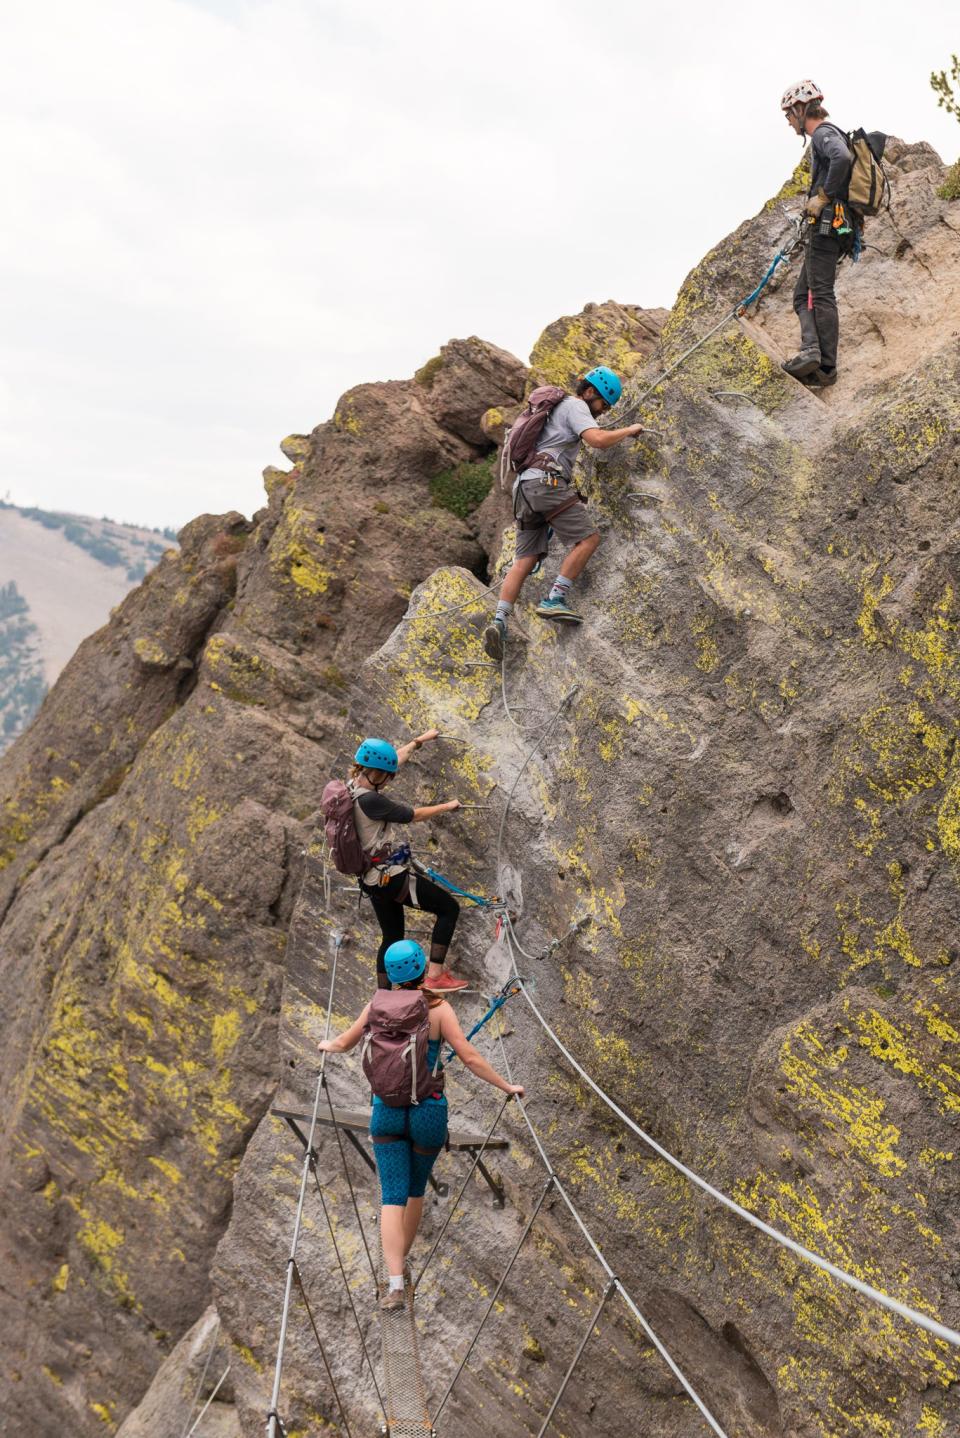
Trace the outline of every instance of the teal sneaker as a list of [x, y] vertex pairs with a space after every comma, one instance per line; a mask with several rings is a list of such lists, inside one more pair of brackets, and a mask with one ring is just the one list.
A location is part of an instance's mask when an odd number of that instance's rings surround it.
[[483, 634], [484, 650], [490, 658], [498, 662], [503, 659], [506, 636], [506, 627], [502, 620], [494, 619], [486, 627]]
[[582, 623], [582, 617], [572, 610], [562, 598], [552, 599], [548, 597], [542, 600], [538, 606], [536, 612], [541, 617], [577, 624]]

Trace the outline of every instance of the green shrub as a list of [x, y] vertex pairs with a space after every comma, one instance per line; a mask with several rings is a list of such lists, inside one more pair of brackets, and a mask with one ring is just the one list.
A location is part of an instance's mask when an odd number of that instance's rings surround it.
[[493, 481], [494, 456], [482, 460], [462, 463], [435, 476], [430, 482], [430, 492], [433, 503], [464, 519], [480, 505], [491, 489]]
[[416, 382], [427, 389], [431, 388], [443, 364], [443, 358], [439, 354], [429, 360], [415, 372], [414, 377]]
[[942, 199], [950, 201], [960, 199], [960, 159], [948, 171], [943, 184], [937, 191], [938, 196]]

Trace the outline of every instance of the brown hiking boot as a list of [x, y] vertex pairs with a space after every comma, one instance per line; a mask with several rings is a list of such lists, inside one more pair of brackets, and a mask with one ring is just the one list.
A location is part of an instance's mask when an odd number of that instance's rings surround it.
[[405, 1288], [395, 1289], [390, 1290], [387, 1286], [381, 1292], [379, 1303], [380, 1311], [385, 1312], [394, 1311], [404, 1308], [406, 1301]]

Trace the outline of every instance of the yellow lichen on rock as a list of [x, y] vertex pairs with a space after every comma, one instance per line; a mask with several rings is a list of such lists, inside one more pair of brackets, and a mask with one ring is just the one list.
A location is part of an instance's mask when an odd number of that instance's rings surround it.
[[325, 536], [314, 514], [288, 503], [284, 509], [282, 517], [270, 546], [271, 567], [280, 578], [292, 584], [295, 590], [302, 598], [315, 597], [326, 593], [336, 574], [337, 565], [330, 566], [321, 560], [320, 553], [325, 544]]
[[843, 1043], [830, 1049], [810, 1025], [802, 1024], [782, 1046], [780, 1064], [789, 1092], [796, 1098], [803, 1111], [813, 1116], [829, 1131], [838, 1135], [849, 1149], [885, 1176], [901, 1173], [907, 1165], [897, 1152], [900, 1136], [898, 1127], [884, 1119], [886, 1105], [878, 1095], [844, 1078], [840, 1072], [849, 1057], [849, 1047]]

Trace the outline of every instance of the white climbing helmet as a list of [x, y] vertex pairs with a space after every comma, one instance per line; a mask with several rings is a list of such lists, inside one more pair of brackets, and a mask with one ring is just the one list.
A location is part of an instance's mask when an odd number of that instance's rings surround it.
[[819, 101], [823, 99], [823, 93], [812, 80], [804, 79], [788, 88], [784, 93], [781, 102], [781, 110], [788, 111], [797, 103], [805, 104], [812, 101]]

